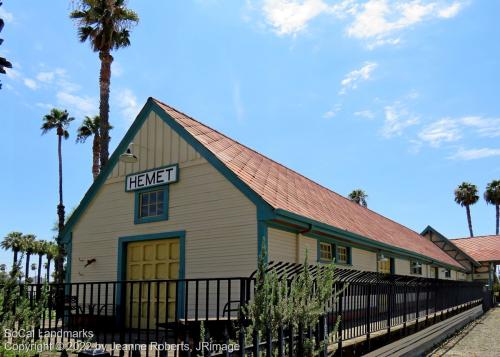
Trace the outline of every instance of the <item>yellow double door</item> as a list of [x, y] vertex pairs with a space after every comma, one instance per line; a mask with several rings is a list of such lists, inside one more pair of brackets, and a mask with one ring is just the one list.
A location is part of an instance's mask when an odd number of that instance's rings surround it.
[[147, 328], [154, 329], [159, 324], [175, 319], [176, 293], [176, 283], [165, 281], [179, 278], [180, 254], [180, 243], [178, 238], [175, 239], [168, 239], [152, 240], [127, 243], [126, 279], [133, 282], [127, 284], [126, 295], [126, 323], [128, 328]]

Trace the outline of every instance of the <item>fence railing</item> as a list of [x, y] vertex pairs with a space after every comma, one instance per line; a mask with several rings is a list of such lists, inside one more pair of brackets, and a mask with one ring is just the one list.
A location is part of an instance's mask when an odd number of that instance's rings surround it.
[[[338, 281], [335, 288], [342, 291], [338, 299], [332, 300], [326, 313], [318, 319], [316, 326], [307, 330], [300, 326], [280, 326], [277, 331], [268, 331], [261, 335], [248, 336], [245, 327], [250, 324], [241, 313], [241, 307], [247, 305], [253, 296], [256, 281], [250, 277], [207, 279], [87, 282], [48, 285], [48, 302], [38, 328], [49, 344], [55, 344], [59, 348], [86, 347], [88, 335], [75, 337], [74, 331], [92, 331], [92, 341], [102, 347], [117, 353], [116, 346], [135, 345], [148, 346], [140, 353], [146, 355], [183, 355], [191, 353], [182, 349], [192, 349], [203, 341], [210, 350], [203, 350], [203, 355], [244, 355], [259, 356], [262, 351], [267, 356], [303, 356], [308, 341], [314, 341], [314, 347], [325, 356], [335, 350], [340, 354], [347, 340], [364, 337], [368, 342], [376, 332], [400, 329], [405, 332], [408, 327], [431, 323], [482, 303], [483, 296], [483, 284], [461, 281], [449, 281], [361, 272], [337, 269]], [[41, 295], [43, 284], [26, 285], [25, 293], [34, 304]], [[164, 352], [159, 346], [169, 350], [169, 345], [176, 345], [176, 351]], [[221, 349], [221, 343], [231, 348]], [[125, 352], [132, 354], [132, 348]]]

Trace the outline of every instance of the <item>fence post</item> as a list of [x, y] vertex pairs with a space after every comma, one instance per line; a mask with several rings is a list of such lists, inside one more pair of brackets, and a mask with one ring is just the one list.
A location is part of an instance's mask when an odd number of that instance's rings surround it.
[[241, 279], [240, 284], [240, 303], [239, 320], [240, 328], [239, 339], [239, 343], [240, 353], [241, 357], [244, 357], [245, 353], [245, 330], [246, 324], [245, 317], [243, 313], [243, 308], [247, 303], [247, 297], [248, 295], [245, 289], [249, 288], [247, 279]]
[[371, 297], [372, 283], [367, 283], [368, 288], [367, 299], [367, 315], [366, 322], [367, 342], [367, 347], [369, 351], [370, 349], [370, 337], [371, 325], [370, 327], [371, 319]]
[[338, 356], [342, 356], [343, 332], [343, 324], [344, 326], [343, 319], [343, 306], [344, 292], [346, 291], [345, 282], [342, 286], [341, 291], [339, 295], [339, 308], [338, 313], [336, 317], [336, 323], [338, 318], [339, 319], [340, 319], [338, 326]]
[[392, 282], [389, 286], [387, 299], [388, 309], [387, 326], [387, 330], [388, 338], [390, 337], [392, 317], [392, 305], [393, 291], [393, 287]]
[[407, 284], [405, 284], [404, 287], [404, 297], [403, 308], [404, 312], [403, 317], [403, 334], [406, 335], [407, 319], [407, 294], [408, 290], [407, 288]]
[[303, 356], [304, 354], [304, 334], [303, 325], [300, 321], [299, 323], [298, 328], [298, 332], [297, 351], [297, 356]]
[[419, 321], [419, 296], [420, 292], [419, 285], [417, 285], [416, 290], [416, 323], [415, 327], [416, 327], [415, 331], [418, 331], [419, 327], [418, 325]]
[[294, 355], [294, 337], [293, 324], [290, 324], [289, 327], [288, 331], [289, 335], [288, 345], [288, 355], [289, 357], [293, 357]]
[[328, 338], [327, 340], [328, 335], [326, 319], [326, 314], [320, 317], [320, 319], [318, 329], [320, 352], [319, 356], [323, 357], [327, 357], [328, 343]]
[[260, 354], [260, 343], [259, 332], [254, 325], [253, 336], [253, 355], [255, 356], [259, 356]]
[[430, 286], [428, 283], [426, 286], [426, 313], [425, 326], [428, 326], [429, 310], [429, 294]]

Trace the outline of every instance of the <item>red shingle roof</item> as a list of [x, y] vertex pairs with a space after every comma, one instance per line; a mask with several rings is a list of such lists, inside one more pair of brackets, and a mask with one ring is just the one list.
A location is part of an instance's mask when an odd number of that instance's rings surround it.
[[492, 235], [488, 236], [479, 236], [470, 238], [466, 238], [452, 239], [451, 241], [457, 246], [473, 258], [479, 262], [483, 261], [500, 261], [500, 235]]
[[159, 101], [155, 100], [160, 107], [183, 127], [198, 141], [209, 150], [247, 185], [273, 208], [281, 209], [369, 238], [373, 240], [418, 253], [439, 261], [462, 268], [462, 266], [438, 247], [414, 231], [379, 214], [352, 202], [346, 198], [322, 186], [286, 167], [243, 145], [211, 128]]

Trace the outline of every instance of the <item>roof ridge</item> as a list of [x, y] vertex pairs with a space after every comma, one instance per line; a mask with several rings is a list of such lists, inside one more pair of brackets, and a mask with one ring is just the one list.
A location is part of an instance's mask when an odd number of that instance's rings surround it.
[[450, 240], [463, 240], [472, 239], [483, 238], [496, 237], [500, 238], [500, 235], [492, 234], [490, 235], [482, 235], [471, 237], [454, 238], [450, 238]]
[[163, 105], [180, 114], [185, 116], [194, 121], [221, 135], [226, 138], [233, 141], [238, 144], [253, 152], [274, 163], [298, 175], [308, 181], [334, 194], [343, 199], [347, 202], [353, 205], [359, 209], [365, 209], [375, 214], [396, 224], [401, 226], [410, 231], [420, 236], [421, 236], [418, 232], [398, 222], [375, 211], [367, 207], [365, 207], [353, 202], [346, 197], [319, 183], [309, 178], [295, 170], [290, 168], [286, 166], [250, 147], [230, 137], [216, 129], [213, 128], [193, 117], [171, 106], [156, 98], [152, 97], [150, 98]]

